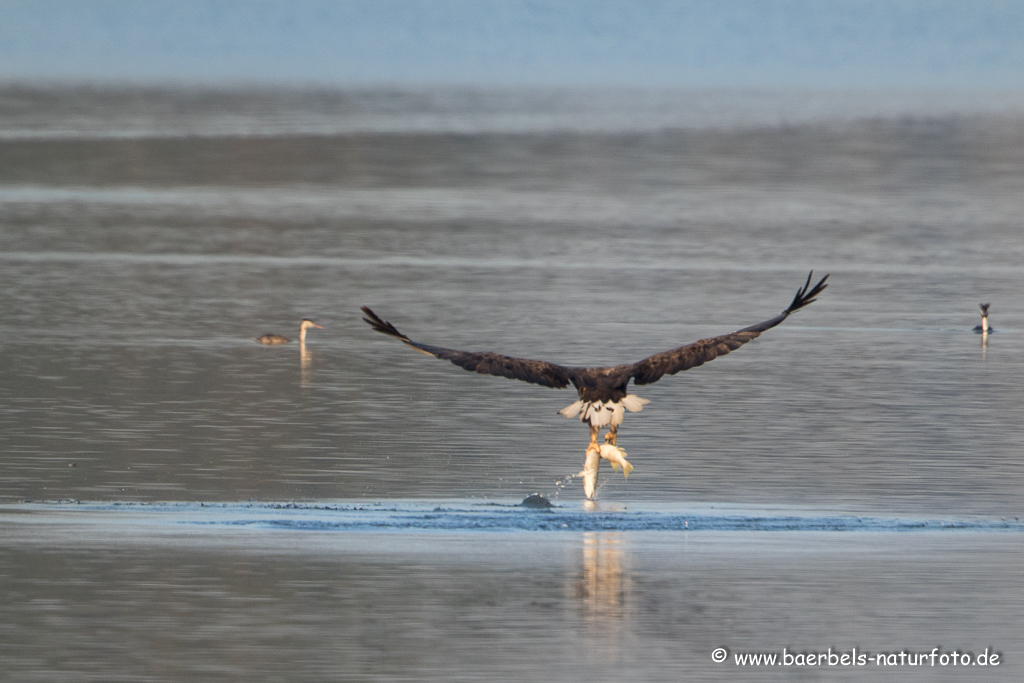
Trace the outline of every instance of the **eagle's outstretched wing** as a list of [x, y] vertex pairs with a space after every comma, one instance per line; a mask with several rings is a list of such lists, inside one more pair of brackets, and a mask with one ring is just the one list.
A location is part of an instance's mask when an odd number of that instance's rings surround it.
[[489, 352], [471, 352], [456, 350], [414, 342], [388, 322], [376, 315], [369, 307], [364, 306], [360, 308], [366, 316], [362, 319], [377, 331], [396, 338], [417, 351], [449, 361], [465, 369], [482, 374], [487, 374], [520, 380], [548, 387], [565, 388], [570, 384], [570, 369], [550, 362], [516, 358]]
[[698, 366], [738, 348], [784, 320], [793, 312], [815, 301], [815, 297], [826, 288], [827, 274], [814, 287], [810, 286], [813, 270], [787, 309], [773, 318], [732, 333], [698, 341], [688, 345], [650, 356], [636, 363], [605, 368], [570, 368], [549, 362], [516, 358], [489, 352], [468, 352], [429, 345], [413, 341], [367, 307], [363, 305], [364, 320], [377, 331], [396, 338], [417, 351], [447, 360], [467, 370], [524, 381], [550, 387], [563, 388], [572, 383], [583, 393], [586, 388], [601, 385], [619, 389], [623, 395], [630, 378], [638, 385], [651, 384], [667, 374], [673, 374]]
[[811, 279], [813, 275], [812, 270], [804, 285], [797, 292], [790, 305], [780, 314], [770, 319], [731, 333], [701, 340], [675, 349], [653, 355], [638, 362], [616, 368], [620, 373], [629, 375], [636, 385], [652, 384], [667, 374], [671, 375], [699, 366], [720, 356], [725, 355], [756, 338], [763, 332], [780, 324], [792, 313], [814, 302], [816, 298], [827, 286], [828, 275], [824, 276], [817, 284], [811, 287]]

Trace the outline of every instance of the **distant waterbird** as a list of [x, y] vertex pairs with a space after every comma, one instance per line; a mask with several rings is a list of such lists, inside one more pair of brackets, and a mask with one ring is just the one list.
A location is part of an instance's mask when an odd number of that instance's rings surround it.
[[[651, 384], [666, 376], [694, 368], [737, 349], [785, 320], [789, 315], [814, 302], [826, 287], [827, 274], [812, 286], [812, 271], [787, 308], [777, 316], [731, 333], [705, 339], [651, 356], [635, 363], [608, 367], [568, 367], [545, 361], [522, 359], [489, 352], [470, 352], [429, 345], [414, 341], [364, 305], [365, 322], [378, 332], [398, 339], [416, 351], [445, 360], [470, 371], [524, 381], [553, 388], [565, 388], [573, 384], [580, 399], [558, 412], [567, 418], [577, 417], [590, 427], [590, 441], [585, 454], [584, 469], [577, 475], [583, 477], [586, 499], [593, 500], [600, 461], [608, 460], [615, 471], [621, 469], [626, 477], [634, 469], [617, 443], [617, 432], [626, 411], [639, 412], [650, 401], [628, 392], [629, 381], [637, 385]], [[601, 445], [596, 438], [604, 427], [608, 430]]]
[[[256, 342], [267, 345], [277, 345], [290, 343], [292, 340], [281, 335], [268, 333], [254, 339]], [[300, 345], [304, 345], [306, 337], [307, 330], [312, 328], [323, 329], [322, 326], [309, 319], [303, 319], [300, 325], [300, 330], [299, 339]]]
[[979, 304], [982, 321], [980, 325], [975, 326], [973, 329], [975, 332], [987, 334], [995, 331], [990, 327], [988, 321], [988, 312], [990, 305], [988, 302]]

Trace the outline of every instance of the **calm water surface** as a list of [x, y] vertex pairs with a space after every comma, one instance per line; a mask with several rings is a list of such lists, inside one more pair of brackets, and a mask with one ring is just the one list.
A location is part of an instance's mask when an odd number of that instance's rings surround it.
[[[996, 648], [1006, 665], [984, 670], [802, 669], [806, 680], [986, 680], [1022, 672], [1020, 531], [994, 528], [1024, 509], [1020, 370], [1024, 249], [1019, 222], [1024, 185], [1024, 108], [1013, 101], [954, 98], [787, 94], [319, 93], [234, 94], [9, 91], [0, 110], [0, 353], [0, 652], [8, 680], [325, 680], [478, 680], [483, 676], [612, 679], [792, 680], [795, 670], [714, 665], [710, 650]], [[367, 303], [417, 341], [577, 364], [616, 364], [765, 319], [783, 309], [810, 269], [833, 274], [821, 300], [730, 357], [636, 391], [653, 403], [627, 419], [619, 439], [636, 468], [628, 481], [603, 471], [597, 511], [582, 509], [579, 480], [587, 430], [556, 415], [573, 394], [469, 373], [409, 351], [362, 324], [358, 308]], [[578, 515], [609, 514], [602, 529], [402, 529], [386, 520], [378, 531], [335, 528], [355, 506], [438, 501], [439, 517], [516, 503], [534, 491]], [[750, 518], [982, 520], [986, 530], [857, 531], [639, 530], [622, 522], [639, 507], [653, 515], [744, 508]], [[326, 506], [327, 529], [239, 526], [213, 506], [248, 502]], [[251, 338], [270, 331], [296, 336], [303, 316], [319, 321], [305, 348], [258, 346]], [[186, 521], [135, 504], [178, 502], [200, 518]], [[993, 336], [975, 335], [979, 302], [992, 302]], [[98, 501], [98, 509], [43, 502]]]

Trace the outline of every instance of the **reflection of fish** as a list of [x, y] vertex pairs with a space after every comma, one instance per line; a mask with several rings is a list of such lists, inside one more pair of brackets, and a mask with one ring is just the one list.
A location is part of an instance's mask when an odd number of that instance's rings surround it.
[[988, 303], [979, 304], [982, 320], [981, 324], [973, 328], [974, 332], [985, 333], [994, 332], [993, 328], [990, 327], [988, 323], [988, 311], [990, 304]]
[[[268, 333], [256, 338], [255, 341], [262, 344], [272, 345], [285, 344], [290, 343], [292, 339], [276, 334]], [[305, 344], [306, 331], [311, 328], [323, 329], [322, 326], [311, 320], [307, 319], [303, 319], [300, 325], [300, 334], [299, 338], [300, 344]]]
[[619, 449], [605, 450], [598, 445], [597, 436], [602, 428], [608, 427], [604, 445], [616, 446], [617, 431], [625, 411], [638, 412], [648, 401], [627, 392], [630, 381], [637, 385], [652, 384], [663, 377], [693, 368], [733, 351], [784, 321], [789, 315], [813, 302], [826, 287], [827, 275], [811, 287], [811, 273], [790, 304], [781, 314], [755, 325], [727, 334], [702, 340], [648, 357], [636, 363], [607, 367], [568, 367], [549, 362], [516, 358], [489, 352], [469, 352], [434, 346], [413, 341], [367, 307], [362, 307], [365, 321], [377, 331], [396, 338], [419, 352], [447, 360], [467, 370], [524, 381], [554, 388], [564, 388], [571, 384], [578, 390], [579, 400], [559, 412], [567, 418], [577, 416], [590, 427], [590, 443], [587, 450], [584, 468], [584, 485], [586, 497], [592, 500], [595, 490], [599, 463], [602, 457], [630, 472], [632, 468]]
[[631, 627], [632, 617], [636, 614], [634, 593], [629, 560], [628, 545], [620, 534], [615, 532], [584, 532], [581, 560], [579, 570], [574, 576], [570, 589], [587, 627], [580, 635], [588, 639], [582, 647], [614, 656], [616, 651], [627, 643], [629, 634], [635, 633]]

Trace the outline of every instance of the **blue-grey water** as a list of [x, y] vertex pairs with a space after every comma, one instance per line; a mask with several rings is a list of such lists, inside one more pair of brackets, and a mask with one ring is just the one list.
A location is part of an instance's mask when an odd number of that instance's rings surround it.
[[[1021, 675], [1022, 640], [1022, 345], [1024, 97], [977, 94], [469, 91], [272, 92], [4, 90], [0, 112], [0, 680], [476, 680], [499, 677], [580, 680], [968, 680]], [[820, 300], [728, 357], [635, 391], [652, 403], [626, 420], [619, 439], [636, 469], [627, 481], [604, 467], [596, 505], [583, 505], [579, 479], [587, 429], [556, 414], [575, 394], [474, 374], [409, 350], [360, 322], [359, 305], [370, 305], [415, 340], [578, 365], [616, 364], [757, 322], [782, 311], [809, 270], [832, 275]], [[735, 652], [997, 650], [999, 667], [743, 667], [710, 659], [716, 646]], [[252, 338], [269, 331], [296, 337], [303, 316], [320, 322], [305, 346], [260, 347]], [[974, 334], [981, 302], [991, 302], [992, 335]], [[555, 504], [544, 511], [515, 506], [533, 492]]]

